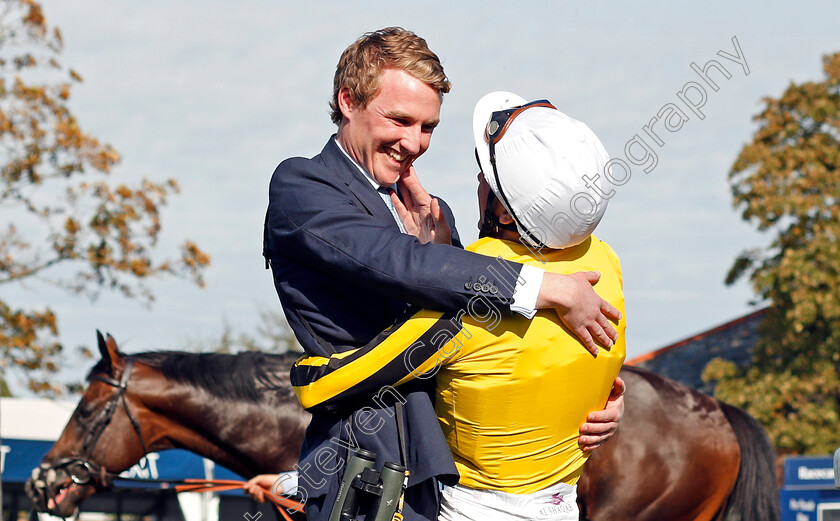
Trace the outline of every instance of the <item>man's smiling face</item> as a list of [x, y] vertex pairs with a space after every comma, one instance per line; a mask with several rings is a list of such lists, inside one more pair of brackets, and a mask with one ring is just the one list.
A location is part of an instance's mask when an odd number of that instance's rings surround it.
[[358, 163], [362, 165], [381, 186], [389, 186], [395, 183], [403, 172], [407, 171], [415, 159], [424, 153], [429, 145], [432, 133], [439, 120], [441, 100], [437, 90], [402, 69], [386, 68], [381, 71], [379, 93], [364, 108], [353, 105], [347, 88], [343, 87], [338, 96], [343, 118], [337, 137], [342, 146]]

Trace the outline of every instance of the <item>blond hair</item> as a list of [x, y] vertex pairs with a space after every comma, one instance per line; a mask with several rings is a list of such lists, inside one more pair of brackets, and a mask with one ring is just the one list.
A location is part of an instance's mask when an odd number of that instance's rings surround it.
[[332, 121], [337, 125], [342, 121], [342, 114], [338, 105], [338, 95], [341, 87], [348, 87], [353, 105], [364, 109], [379, 92], [381, 71], [386, 68], [393, 68], [403, 70], [437, 90], [441, 96], [449, 92], [451, 85], [436, 54], [429, 49], [424, 39], [411, 32], [399, 27], [389, 27], [364, 34], [342, 53], [334, 75], [333, 96], [330, 104]]

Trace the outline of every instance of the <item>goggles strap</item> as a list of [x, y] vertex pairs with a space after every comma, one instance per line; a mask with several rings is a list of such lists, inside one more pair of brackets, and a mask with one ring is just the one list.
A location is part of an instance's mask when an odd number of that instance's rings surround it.
[[[490, 161], [500, 201], [512, 217], [514, 221], [516, 230], [529, 242], [538, 249], [546, 246], [522, 224], [510, 204], [501, 183], [496, 163], [495, 145], [503, 136], [513, 120], [524, 111], [530, 108], [541, 107], [557, 110], [548, 100], [539, 100], [509, 109], [493, 112], [485, 131], [485, 138], [488, 143]], [[485, 212], [485, 223], [488, 216]]]
[[503, 229], [515, 232], [518, 232], [517, 226], [514, 222], [508, 223], [501, 223], [492, 210], [492, 204], [496, 197], [491, 189], [488, 193], [484, 212], [479, 234], [479, 238], [482, 238], [495, 235], [498, 229]]

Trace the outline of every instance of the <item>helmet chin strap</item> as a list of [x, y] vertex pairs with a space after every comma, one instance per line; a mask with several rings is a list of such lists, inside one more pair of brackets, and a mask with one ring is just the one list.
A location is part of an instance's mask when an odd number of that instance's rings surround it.
[[492, 190], [488, 190], [487, 200], [485, 206], [483, 218], [479, 234], [479, 238], [489, 237], [493, 237], [497, 235], [500, 229], [518, 232], [515, 222], [505, 223], [501, 223], [498, 218], [494, 213], [492, 209], [492, 204], [496, 198]]

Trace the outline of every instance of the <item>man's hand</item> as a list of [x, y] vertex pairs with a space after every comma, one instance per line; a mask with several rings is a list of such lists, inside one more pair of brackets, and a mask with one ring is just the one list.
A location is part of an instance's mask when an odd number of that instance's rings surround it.
[[616, 308], [596, 294], [592, 287], [600, 279], [599, 272], [590, 271], [563, 275], [549, 272], [545, 273], [536, 303], [536, 309], [553, 308], [561, 320], [582, 342], [591, 353], [597, 356], [599, 349], [595, 339], [606, 347], [611, 347], [618, 337], [617, 332], [608, 319], [618, 321], [622, 315]]
[[391, 199], [407, 233], [416, 237], [424, 244], [430, 242], [437, 244], [451, 244], [451, 230], [436, 198], [432, 198], [420, 183], [413, 166], [407, 172], [402, 175], [398, 183], [403, 200], [401, 201], [393, 191], [391, 195]]
[[270, 494], [275, 482], [279, 476], [276, 474], [262, 474], [254, 477], [244, 484], [243, 488], [249, 495], [252, 499], [261, 503], [266, 501], [266, 494]]
[[624, 412], [624, 395], [626, 388], [625, 384], [620, 377], [616, 377], [608, 400], [604, 410], [591, 413], [587, 416], [587, 422], [581, 426], [580, 431], [579, 443], [583, 451], [591, 451], [599, 447], [615, 433], [620, 419]]

